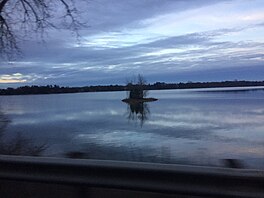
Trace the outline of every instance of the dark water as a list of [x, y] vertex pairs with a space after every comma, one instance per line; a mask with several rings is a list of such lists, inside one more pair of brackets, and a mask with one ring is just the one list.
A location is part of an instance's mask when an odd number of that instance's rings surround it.
[[89, 93], [50, 95], [8, 96], [0, 97], [0, 143], [4, 142], [0, 148], [4, 154], [14, 154], [33, 155], [31, 151], [41, 146], [37, 155], [97, 159], [139, 161], [163, 163], [191, 164], [217, 166], [228, 166], [228, 159], [235, 159], [239, 167], [264, 169], [264, 92], [262, 88], [252, 91], [237, 91], [241, 88], [229, 89], [177, 90], [151, 91], [149, 95], [159, 99], [159, 101], [129, 106], [120, 100], [126, 97], [126, 92]]

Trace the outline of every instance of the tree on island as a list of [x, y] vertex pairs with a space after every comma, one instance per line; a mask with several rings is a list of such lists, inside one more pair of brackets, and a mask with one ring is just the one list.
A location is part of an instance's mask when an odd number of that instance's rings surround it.
[[132, 99], [142, 99], [146, 97], [149, 91], [144, 89], [147, 84], [146, 84], [147, 82], [145, 78], [142, 75], [138, 74], [138, 76], [132, 80], [131, 80], [127, 83], [127, 87], [129, 94], [129, 98]]
[[143, 76], [139, 74], [134, 80], [131, 80], [127, 82], [126, 88], [128, 92], [128, 98], [121, 100], [124, 102], [129, 103], [146, 102], [156, 101], [158, 99], [152, 98], [147, 98], [146, 96], [148, 95], [148, 91], [147, 87], [150, 86], [145, 82], [147, 82]]

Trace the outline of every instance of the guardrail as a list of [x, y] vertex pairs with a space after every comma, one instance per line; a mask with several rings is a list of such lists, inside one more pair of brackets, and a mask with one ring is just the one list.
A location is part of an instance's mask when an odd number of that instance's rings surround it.
[[36, 182], [62, 184], [85, 185], [92, 187], [106, 188], [150, 192], [187, 195], [193, 196], [214, 197], [264, 197], [264, 171], [259, 170], [239, 169], [232, 169], [208, 167], [174, 165], [143, 163], [116, 161], [92, 160], [76, 159], [54, 158], [32, 157], [6, 156], [0, 155], [0, 179], [6, 180]]

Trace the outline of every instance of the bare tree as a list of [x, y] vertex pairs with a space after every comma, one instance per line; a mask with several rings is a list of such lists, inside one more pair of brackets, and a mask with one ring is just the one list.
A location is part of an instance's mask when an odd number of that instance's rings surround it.
[[79, 13], [75, 5], [75, 0], [0, 0], [0, 56], [3, 58], [11, 59], [20, 54], [21, 54], [19, 43], [27, 37], [33, 33], [40, 35], [42, 39], [45, 33], [51, 28], [55, 29], [64, 28], [74, 32], [79, 37], [78, 29], [86, 24], [80, 22]]
[[140, 74], [137, 74], [139, 75], [132, 78], [130, 79], [132, 80], [127, 80], [127, 85], [128, 97], [131, 98], [137, 98], [137, 99], [146, 97], [148, 94], [148, 90], [145, 89], [145, 87], [147, 83], [146, 79]]
[[144, 87], [146, 86], [147, 82], [145, 78], [140, 74], [138, 74], [137, 81], [137, 83], [139, 87], [142, 91], [143, 93], [143, 97], [146, 97], [148, 94], [148, 90], [145, 90]]

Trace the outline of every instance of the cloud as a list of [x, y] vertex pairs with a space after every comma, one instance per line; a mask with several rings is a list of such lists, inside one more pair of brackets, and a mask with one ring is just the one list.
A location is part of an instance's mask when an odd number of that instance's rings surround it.
[[25, 76], [20, 73], [16, 73], [9, 75], [10, 74], [6, 74], [0, 75], [0, 83], [14, 83], [27, 82], [27, 80], [31, 77], [29, 76]]
[[[125, 77], [133, 74], [142, 73], [151, 79], [162, 79], [166, 81], [166, 75], [170, 76], [183, 74], [191, 80], [197, 77], [191, 75], [200, 72], [208, 72], [231, 68], [234, 71], [246, 67], [260, 68], [258, 73], [262, 72], [264, 42], [263, 37], [262, 12], [264, 8], [259, 0], [249, 1], [169, 1], [162, 1], [158, 0], [152, 1], [134, 1], [130, 2], [101, 0], [88, 3], [89, 8], [77, 4], [83, 11], [91, 26], [87, 29], [81, 31], [83, 37], [78, 44], [71, 34], [63, 30], [59, 32], [50, 31], [50, 35], [44, 45], [32, 40], [23, 43], [24, 58], [9, 64], [0, 61], [0, 74], [11, 75], [15, 72], [34, 77], [27, 78], [25, 82], [40, 84], [55, 83], [61, 85], [80, 85], [95, 84], [122, 83]], [[233, 78], [238, 78], [232, 71]], [[226, 74], [219, 78], [226, 79]], [[206, 79], [201, 75], [200, 81]]]

